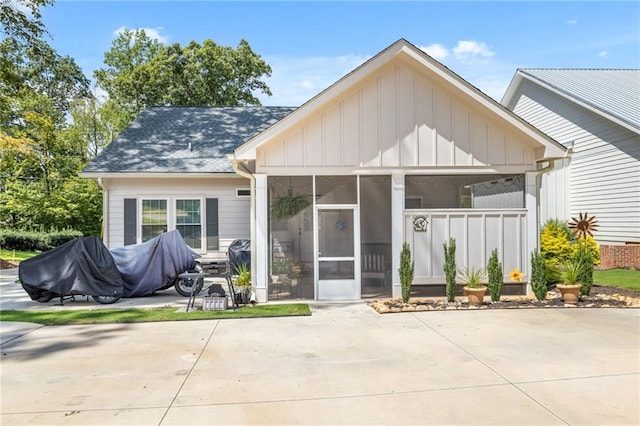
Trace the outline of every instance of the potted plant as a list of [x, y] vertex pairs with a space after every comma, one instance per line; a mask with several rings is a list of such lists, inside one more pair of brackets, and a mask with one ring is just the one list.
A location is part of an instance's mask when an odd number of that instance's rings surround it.
[[274, 219], [287, 219], [294, 216], [308, 207], [311, 203], [309, 196], [297, 193], [296, 194], [291, 186], [285, 193], [277, 195], [272, 203], [270, 211], [271, 215]]
[[248, 265], [243, 262], [235, 267], [237, 274], [234, 285], [239, 288], [240, 300], [244, 304], [248, 303], [250, 299], [251, 285], [251, 272]]
[[467, 297], [469, 305], [482, 305], [484, 297], [488, 287], [481, 282], [486, 278], [485, 271], [479, 267], [464, 267], [458, 272], [463, 285], [464, 285], [464, 292]]
[[291, 266], [289, 260], [285, 257], [277, 259], [273, 262], [272, 269], [272, 274], [278, 276], [280, 281], [286, 280], [290, 271]]
[[575, 304], [579, 301], [582, 284], [580, 280], [584, 270], [587, 266], [581, 258], [577, 257], [574, 257], [562, 263], [557, 269], [560, 282], [557, 286], [561, 293], [564, 302], [570, 304]]

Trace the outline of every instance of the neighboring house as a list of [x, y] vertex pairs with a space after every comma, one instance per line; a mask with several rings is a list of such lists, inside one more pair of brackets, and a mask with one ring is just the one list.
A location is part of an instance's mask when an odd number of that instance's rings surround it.
[[544, 174], [541, 183], [540, 206], [541, 223], [554, 218], [568, 220], [581, 212], [596, 216], [598, 227], [595, 237], [601, 247], [601, 267], [640, 267], [640, 70], [570, 69], [520, 69], [516, 73], [501, 103], [535, 127], [572, 150], [571, 158], [550, 162], [551, 171]]
[[[485, 266], [491, 250], [497, 248], [506, 272], [517, 267], [528, 275], [530, 252], [537, 247], [537, 168], [542, 161], [566, 156], [566, 148], [497, 103], [418, 48], [401, 39], [297, 109], [244, 108], [239, 110], [264, 121], [248, 127], [238, 124], [228, 109], [149, 108], [84, 171], [83, 176], [101, 178], [105, 193], [105, 217], [109, 246], [124, 244], [128, 227], [135, 230], [137, 242], [157, 232], [182, 225], [176, 217], [188, 217], [191, 225], [206, 227], [202, 210], [204, 200], [217, 197], [219, 211], [236, 212], [219, 216], [219, 252], [224, 250], [222, 242], [251, 235], [253, 287], [259, 302], [276, 299], [352, 300], [367, 297], [399, 297], [401, 293], [398, 271], [402, 242], [409, 242], [415, 262], [415, 285], [444, 289], [443, 243], [456, 237], [458, 265]], [[178, 200], [200, 200], [200, 210], [176, 205]], [[250, 188], [250, 200], [236, 198], [235, 189]], [[143, 126], [149, 115], [165, 116], [157, 125]], [[126, 200], [137, 209], [134, 214], [127, 214]], [[225, 163], [222, 153], [229, 153], [235, 143], [233, 154]], [[211, 126], [225, 127], [220, 136]], [[199, 131], [181, 130], [197, 124]], [[209, 153], [200, 153], [202, 146], [209, 146]], [[169, 119], [174, 109], [179, 119]], [[132, 226], [125, 217], [137, 219]]]

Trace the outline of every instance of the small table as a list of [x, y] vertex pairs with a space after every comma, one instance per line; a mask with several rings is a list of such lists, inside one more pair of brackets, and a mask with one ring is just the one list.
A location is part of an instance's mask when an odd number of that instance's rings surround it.
[[179, 278], [191, 281], [191, 291], [188, 302], [186, 310], [188, 312], [190, 307], [193, 308], [195, 303], [195, 299], [198, 292], [196, 289], [201, 289], [202, 287], [200, 284], [202, 283], [206, 274], [202, 272], [186, 272], [178, 275]]

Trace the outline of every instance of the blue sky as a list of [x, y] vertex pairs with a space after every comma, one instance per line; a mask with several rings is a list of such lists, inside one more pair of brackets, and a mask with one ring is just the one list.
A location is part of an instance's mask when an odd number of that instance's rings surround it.
[[273, 97], [259, 96], [263, 104], [298, 106], [371, 57], [402, 37], [422, 48], [462, 77], [499, 101], [517, 68], [640, 68], [640, 2], [485, 2], [444, 2], [422, 1], [398, 2], [272, 2], [268, 1], [254, 2], [87, 1], [57, 0], [54, 5], [43, 9], [43, 20], [52, 38], [48, 41], [60, 54], [72, 56], [89, 77], [101, 66], [104, 55], [119, 30], [143, 28], [151, 35], [166, 43], [185, 43], [210, 39], [219, 44], [234, 46], [243, 38], [272, 66], [273, 74], [267, 81], [273, 92]]

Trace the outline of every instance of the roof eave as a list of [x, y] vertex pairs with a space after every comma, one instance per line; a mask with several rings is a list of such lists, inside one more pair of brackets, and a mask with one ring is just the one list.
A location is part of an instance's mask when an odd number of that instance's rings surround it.
[[102, 178], [134, 179], [145, 178], [167, 178], [174, 179], [211, 178], [235, 178], [240, 177], [234, 172], [162, 172], [81, 172], [78, 177], [91, 179]]

